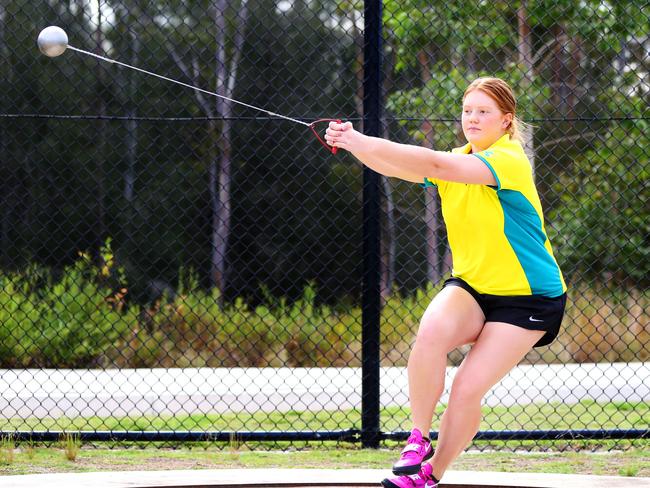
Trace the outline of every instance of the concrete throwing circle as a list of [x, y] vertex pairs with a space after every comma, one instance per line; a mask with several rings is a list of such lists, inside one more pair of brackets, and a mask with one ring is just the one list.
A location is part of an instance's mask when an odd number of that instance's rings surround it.
[[[305, 488], [312, 487], [327, 488], [380, 487], [380, 481], [391, 474], [389, 470], [313, 469], [229, 469], [207, 470], [198, 469], [182, 471], [130, 471], [87, 473], [67, 473], [12, 476], [0, 476], [0, 487], [5, 488], [151, 488], [211, 488], [224, 487], [247, 488]], [[446, 473], [439, 488], [650, 488], [650, 478], [527, 473], [477, 472], [450, 471]]]

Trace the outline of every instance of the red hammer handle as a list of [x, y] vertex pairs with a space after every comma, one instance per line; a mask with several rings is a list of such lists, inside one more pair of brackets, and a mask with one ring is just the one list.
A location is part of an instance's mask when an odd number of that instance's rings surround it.
[[[336, 147], [332, 147], [332, 151], [331, 149], [332, 154], [337, 154], [337, 152], [338, 148]], [[337, 118], [336, 123], [340, 124], [342, 120], [338, 119]]]

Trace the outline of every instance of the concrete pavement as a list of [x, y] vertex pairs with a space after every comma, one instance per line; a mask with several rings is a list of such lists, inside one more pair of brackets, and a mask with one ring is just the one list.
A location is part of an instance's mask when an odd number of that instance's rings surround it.
[[[286, 487], [359, 487], [380, 486], [379, 481], [390, 474], [389, 470], [279, 469], [221, 470], [118, 472], [32, 475], [0, 477], [0, 485], [4, 488], [72, 488], [80, 487], [107, 488], [227, 487]], [[526, 473], [476, 472], [450, 471], [445, 476], [440, 488], [471, 488], [480, 487], [503, 488], [650, 488], [650, 478], [645, 478]]]

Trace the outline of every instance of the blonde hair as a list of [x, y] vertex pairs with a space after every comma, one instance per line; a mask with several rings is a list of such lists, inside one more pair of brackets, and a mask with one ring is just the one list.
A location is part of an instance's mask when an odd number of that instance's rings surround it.
[[511, 139], [517, 140], [524, 144], [529, 127], [516, 116], [517, 102], [512, 89], [504, 80], [494, 77], [483, 77], [475, 80], [468, 86], [463, 95], [463, 101], [470, 92], [475, 90], [479, 90], [485, 93], [495, 101], [499, 110], [505, 114], [510, 113], [513, 115], [512, 121], [506, 129], [506, 132], [510, 135]]

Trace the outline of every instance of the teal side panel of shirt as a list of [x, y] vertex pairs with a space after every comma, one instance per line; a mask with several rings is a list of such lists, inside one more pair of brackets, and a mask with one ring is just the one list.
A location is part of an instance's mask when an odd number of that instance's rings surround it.
[[564, 292], [559, 269], [554, 259], [545, 247], [545, 243], [547, 238], [542, 229], [542, 223], [535, 209], [522, 193], [512, 190], [500, 190], [497, 192], [504, 214], [504, 232], [522, 267], [530, 286], [532, 294], [553, 297], [561, 296]]
[[427, 188], [432, 187], [436, 187], [437, 185], [426, 178], [424, 178], [424, 183], [420, 184], [421, 187], [426, 189]]

